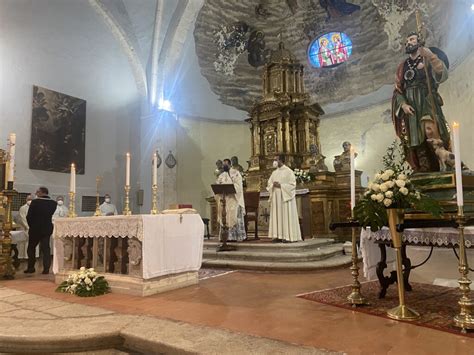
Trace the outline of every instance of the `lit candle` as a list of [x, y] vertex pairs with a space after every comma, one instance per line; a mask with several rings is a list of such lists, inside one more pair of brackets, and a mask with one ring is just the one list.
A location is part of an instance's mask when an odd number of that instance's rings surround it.
[[128, 186], [130, 186], [130, 153], [127, 153], [126, 156], [126, 181], [125, 185]]
[[355, 206], [355, 154], [354, 149], [351, 145], [350, 152], [350, 179], [351, 199], [351, 211]]
[[157, 185], [157, 154], [156, 151], [153, 155], [152, 168], [152, 183], [153, 185]]
[[76, 189], [76, 170], [75, 165], [73, 162], [71, 165], [70, 182], [70, 192], [71, 192], [75, 193]]
[[462, 176], [461, 163], [460, 148], [459, 127], [459, 123], [453, 122], [453, 140], [454, 144], [455, 166], [456, 188], [457, 204], [459, 207], [463, 206], [463, 195]]
[[9, 169], [7, 178], [8, 182], [13, 182], [14, 180], [15, 157], [16, 134], [14, 133], [10, 133], [9, 138]]

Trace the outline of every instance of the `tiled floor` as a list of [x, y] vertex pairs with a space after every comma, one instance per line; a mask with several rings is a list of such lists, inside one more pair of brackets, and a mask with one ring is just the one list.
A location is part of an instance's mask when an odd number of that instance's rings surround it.
[[[474, 353], [474, 341], [464, 337], [417, 326], [341, 309], [296, 298], [297, 294], [344, 285], [351, 282], [350, 272], [345, 269], [338, 269], [311, 273], [285, 274], [250, 272], [236, 272], [201, 281], [199, 285], [144, 298], [115, 294], [111, 294], [100, 297], [84, 299], [54, 292], [54, 285], [49, 280], [22, 279], [6, 282], [2, 285], [66, 301], [96, 306], [126, 314], [154, 316], [225, 329], [282, 340], [288, 342], [358, 354], [463, 354]], [[427, 276], [414, 275], [414, 279], [421, 278], [427, 279]]]

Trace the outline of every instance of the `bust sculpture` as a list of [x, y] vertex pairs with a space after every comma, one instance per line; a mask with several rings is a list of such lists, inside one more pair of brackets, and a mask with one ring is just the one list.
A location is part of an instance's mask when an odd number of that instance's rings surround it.
[[[351, 170], [350, 169], [350, 155], [351, 143], [347, 141], [346, 141], [342, 144], [343, 150], [343, 151], [340, 155], [336, 155], [334, 159], [333, 165], [336, 172], [347, 171]], [[357, 153], [354, 153], [354, 156], [357, 157]]]
[[324, 171], [328, 171], [328, 168], [325, 163], [325, 159], [326, 157], [320, 153], [318, 146], [314, 144], [310, 144], [310, 151], [312, 154], [312, 158], [310, 161], [310, 166], [311, 164], [309, 171], [310, 173], [314, 173]]

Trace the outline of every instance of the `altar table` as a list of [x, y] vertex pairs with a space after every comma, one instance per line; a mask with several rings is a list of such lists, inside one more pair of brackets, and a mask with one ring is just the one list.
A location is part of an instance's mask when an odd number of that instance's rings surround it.
[[202, 260], [204, 227], [201, 217], [195, 213], [171, 214], [87, 217], [69, 218], [59, 218], [55, 220], [53, 269], [58, 283], [65, 279], [68, 273], [81, 267], [94, 267], [100, 274], [104, 273], [114, 291], [132, 294], [147, 295], [197, 283], [197, 272], [200, 268]]
[[[395, 270], [395, 251], [391, 248], [386, 251], [386, 245], [391, 245], [391, 235], [388, 228], [384, 228], [376, 232], [371, 232], [369, 228], [362, 229], [360, 239], [360, 247], [363, 260], [363, 267], [364, 275], [369, 281], [378, 278], [382, 288], [381, 295], [381, 299], [385, 296], [385, 291], [388, 286], [387, 282], [393, 283], [396, 279], [394, 274], [389, 278], [383, 276], [383, 270], [388, 267], [391, 270]], [[406, 271], [404, 273], [405, 285], [411, 291], [411, 287], [408, 283], [410, 269], [413, 269], [411, 262], [406, 256], [406, 245], [413, 245], [439, 247], [447, 247], [451, 248], [458, 246], [459, 236], [458, 230], [453, 228], [425, 228], [421, 229], [405, 229], [402, 233], [402, 250], [403, 264]], [[474, 246], [474, 227], [466, 227], [464, 230], [466, 248], [470, 248]]]

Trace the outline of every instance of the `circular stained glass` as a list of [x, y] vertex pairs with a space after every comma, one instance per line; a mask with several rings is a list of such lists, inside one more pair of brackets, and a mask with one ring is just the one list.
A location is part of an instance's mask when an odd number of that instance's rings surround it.
[[339, 32], [329, 32], [314, 39], [310, 44], [308, 50], [308, 58], [311, 65], [317, 68], [323, 68], [334, 67], [347, 61], [352, 53], [352, 41], [345, 33]]

